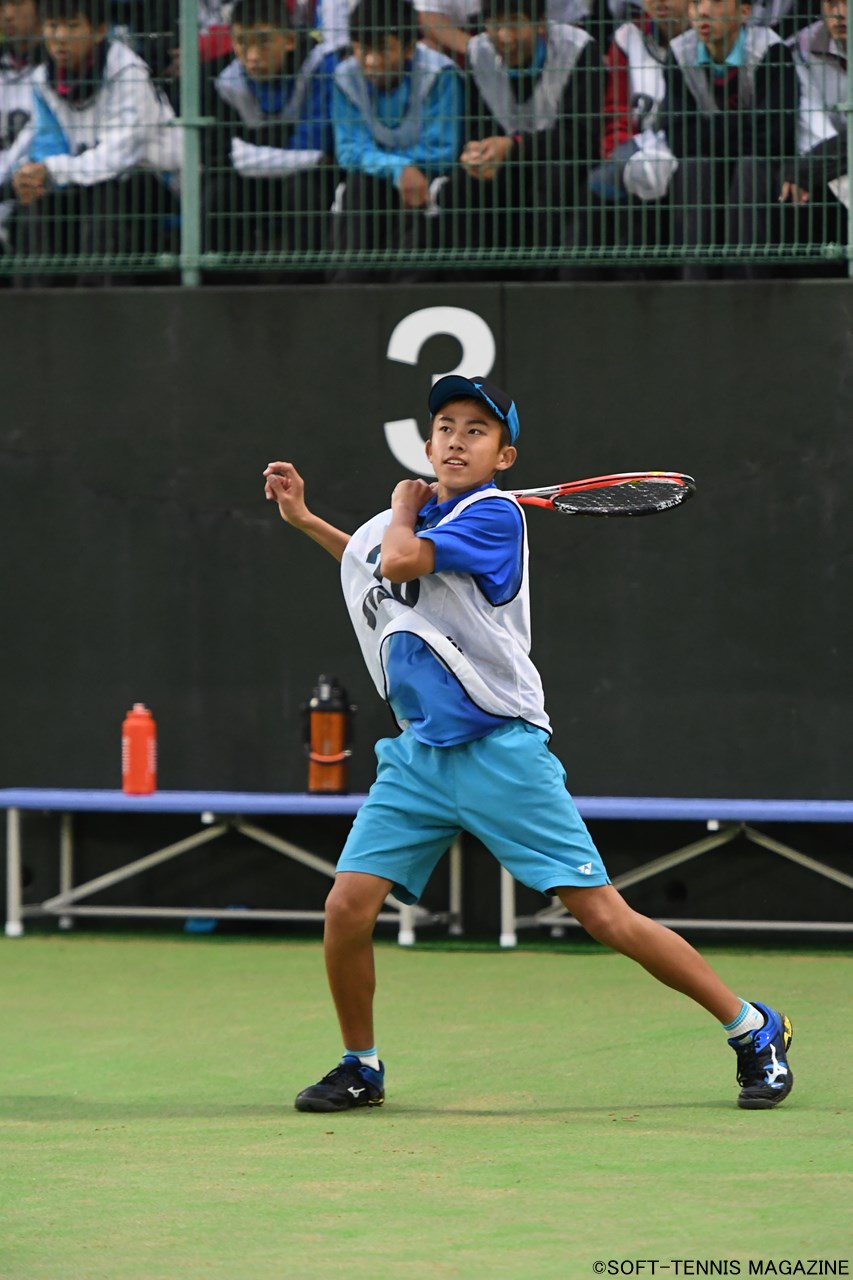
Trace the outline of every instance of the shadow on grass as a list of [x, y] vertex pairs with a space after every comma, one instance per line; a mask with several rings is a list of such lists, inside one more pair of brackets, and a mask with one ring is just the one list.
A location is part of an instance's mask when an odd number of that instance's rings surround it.
[[526, 1108], [468, 1109], [438, 1106], [434, 1108], [410, 1107], [396, 1103], [393, 1107], [394, 1114], [402, 1114], [411, 1116], [428, 1115], [457, 1116], [467, 1118], [510, 1117], [534, 1117], [542, 1115], [585, 1116], [606, 1115], [624, 1119], [637, 1119], [646, 1112], [662, 1112], [705, 1109], [716, 1110], [729, 1110], [733, 1104], [730, 1100], [715, 1099], [691, 1102], [636, 1104], [631, 1106], [601, 1105], [580, 1106], [576, 1105], [554, 1106], [533, 1106]]
[[183, 1118], [188, 1119], [280, 1119], [290, 1108], [290, 1102], [250, 1103], [224, 1102], [220, 1104], [209, 1102], [200, 1103], [179, 1099], [120, 1100], [102, 1101], [92, 1098], [78, 1098], [68, 1095], [21, 1096], [0, 1098], [0, 1120], [37, 1122], [50, 1121], [93, 1121], [110, 1122]]
[[[178, 1099], [122, 1100], [102, 1101], [65, 1095], [23, 1095], [0, 1098], [0, 1120], [36, 1123], [69, 1121], [74, 1122], [86, 1121], [108, 1123], [174, 1119], [223, 1120], [246, 1119], [282, 1121], [283, 1117], [302, 1118], [289, 1100], [266, 1103], [229, 1101], [196, 1103]], [[555, 1116], [576, 1117], [612, 1116], [616, 1119], [634, 1120], [649, 1112], [680, 1112], [690, 1110], [731, 1110], [732, 1100], [710, 1100], [624, 1105], [575, 1105], [492, 1108], [467, 1108], [439, 1105], [433, 1107], [395, 1102], [382, 1109], [382, 1115], [397, 1117], [453, 1117], [472, 1120], [494, 1118]], [[334, 1115], [335, 1119], [356, 1114], [351, 1111], [342, 1113], [318, 1113], [319, 1117]], [[381, 1109], [370, 1108], [374, 1115]]]

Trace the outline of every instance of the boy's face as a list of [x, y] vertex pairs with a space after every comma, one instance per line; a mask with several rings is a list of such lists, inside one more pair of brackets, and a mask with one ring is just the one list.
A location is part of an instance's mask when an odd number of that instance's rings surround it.
[[390, 89], [400, 81], [404, 74], [407, 61], [411, 58], [413, 51], [412, 47], [404, 43], [397, 35], [389, 34], [377, 38], [375, 43], [369, 44], [364, 41], [353, 40], [352, 47], [365, 79], [376, 88], [382, 90]]
[[68, 16], [45, 18], [42, 29], [46, 48], [54, 63], [75, 74], [88, 67], [95, 48], [106, 38], [106, 25], [93, 28], [89, 19], [82, 12]]
[[750, 5], [741, 3], [737, 0], [691, 0], [689, 13], [691, 24], [702, 42], [718, 56], [716, 60], [721, 61], [735, 44], [741, 28], [746, 22], [750, 13]]
[[538, 35], [545, 33], [545, 29], [533, 23], [529, 17], [521, 12], [511, 10], [487, 19], [485, 27], [489, 38], [505, 65], [512, 68], [521, 68], [533, 64]]
[[281, 75], [285, 59], [295, 46], [294, 33], [266, 25], [244, 26], [236, 22], [231, 29], [231, 38], [235, 54], [252, 80], [264, 80], [276, 78]]
[[838, 43], [845, 47], [847, 32], [846, 0], [823, 0], [822, 7], [822, 12], [824, 20], [832, 38]]
[[26, 42], [34, 39], [38, 36], [40, 28], [38, 12], [34, 0], [2, 0], [0, 7], [1, 24], [0, 29], [5, 40]]
[[435, 471], [438, 483], [437, 497], [440, 502], [474, 489], [492, 479], [497, 472], [508, 469], [515, 461], [518, 452], [512, 445], [504, 444], [504, 426], [479, 399], [462, 399], [447, 402], [433, 418], [431, 433], [426, 445], [426, 453]]
[[671, 39], [685, 29], [688, 23], [689, 0], [644, 0], [643, 7], [645, 15], [663, 29]]

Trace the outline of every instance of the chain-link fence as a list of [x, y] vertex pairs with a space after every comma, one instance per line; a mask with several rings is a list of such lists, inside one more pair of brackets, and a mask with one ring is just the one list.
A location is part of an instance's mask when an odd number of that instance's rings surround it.
[[0, 53], [0, 279], [22, 286], [145, 279], [224, 282], [237, 280], [540, 279], [846, 274], [853, 261], [849, 190], [853, 88], [845, 0], [779, 0], [751, 7], [732, 0], [590, 0], [509, 0], [247, 0], [219, 9], [187, 0], [0, 0], [4, 33]]

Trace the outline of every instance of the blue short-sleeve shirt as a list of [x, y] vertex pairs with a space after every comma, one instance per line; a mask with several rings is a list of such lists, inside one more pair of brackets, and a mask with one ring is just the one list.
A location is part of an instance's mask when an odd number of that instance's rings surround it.
[[[434, 543], [436, 572], [470, 573], [491, 604], [498, 605], [511, 601], [520, 589], [523, 571], [523, 524], [517, 507], [503, 499], [477, 501], [445, 526], [434, 527], [466, 497], [467, 493], [438, 504], [434, 496], [420, 510], [414, 532]], [[448, 746], [480, 739], [507, 720], [482, 711], [469, 697], [458, 680], [419, 637], [410, 633], [395, 633], [390, 639], [385, 662], [391, 708], [398, 720], [407, 720], [416, 739], [430, 746]], [[486, 490], [495, 486], [490, 483], [479, 487]]]

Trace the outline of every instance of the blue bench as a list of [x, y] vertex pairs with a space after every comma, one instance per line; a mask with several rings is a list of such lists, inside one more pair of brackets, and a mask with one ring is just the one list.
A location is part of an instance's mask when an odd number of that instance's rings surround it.
[[[131, 796], [117, 790], [14, 788], [0, 791], [0, 808], [7, 810], [7, 886], [6, 937], [22, 937], [25, 916], [58, 915], [60, 928], [70, 928], [75, 917], [142, 917], [192, 919], [241, 919], [323, 922], [323, 911], [300, 909], [233, 909], [96, 905], [83, 900], [233, 831], [331, 879], [335, 873], [334, 864], [247, 819], [275, 816], [353, 816], [365, 799], [364, 795], [327, 796], [307, 794], [182, 791], [159, 791], [143, 796]], [[83, 883], [74, 884], [74, 813], [143, 815], [196, 814], [202, 827], [198, 832]], [[22, 848], [21, 815], [24, 811], [59, 814], [59, 893], [41, 902], [24, 904], [22, 897]], [[415, 940], [417, 927], [445, 921], [452, 932], [461, 931], [458, 921], [461, 910], [461, 844], [456, 840], [451, 850], [450, 908], [438, 914], [403, 904], [390, 895], [378, 921], [397, 924], [400, 945], [411, 945]]]
[[[0, 790], [0, 806], [7, 814], [7, 937], [21, 937], [24, 917], [42, 914], [58, 916], [61, 927], [69, 927], [76, 916], [258, 919], [290, 921], [322, 921], [322, 911], [294, 909], [271, 910], [95, 905], [81, 901], [221, 836], [231, 830], [327, 877], [334, 877], [334, 864], [247, 819], [275, 816], [325, 817], [354, 815], [366, 797], [362, 794], [335, 796], [284, 793], [159, 791], [147, 796], [129, 796], [117, 790], [16, 788]], [[775, 840], [752, 824], [853, 823], [853, 801], [725, 799], [576, 796], [576, 803], [585, 820], [698, 822], [709, 834], [613, 879], [617, 888], [624, 889], [715, 849], [740, 835], [773, 853], [846, 888], [853, 889], [853, 877]], [[198, 832], [84, 883], [74, 885], [74, 813], [197, 814], [202, 828]], [[59, 814], [59, 893], [39, 903], [23, 904], [21, 814], [26, 811]], [[462, 932], [461, 840], [451, 845], [449, 903], [447, 912], [433, 913], [404, 905], [390, 895], [379, 921], [397, 924], [400, 944], [413, 944], [418, 927], [443, 921], [454, 935]], [[501, 869], [501, 945], [516, 946], [518, 927], [545, 927], [557, 934], [575, 923], [558, 901], [532, 916], [518, 917], [515, 907], [515, 884], [510, 874]], [[853, 931], [853, 923], [839, 922], [674, 919], [662, 921], [674, 927], [701, 927], [718, 929]]]
[[[621, 890], [656, 876], [728, 843], [740, 836], [776, 855], [853, 891], [853, 877], [765, 834], [752, 824], [853, 824], [853, 801], [831, 800], [784, 800], [701, 798], [575, 796], [576, 803], [585, 820], [700, 822], [710, 834], [614, 877], [613, 885]], [[531, 916], [517, 916], [515, 906], [515, 884], [512, 876], [501, 868], [501, 946], [516, 946], [518, 928], [547, 927], [553, 936], [560, 936], [567, 927], [579, 927], [556, 896], [551, 905]], [[659, 920], [670, 928], [700, 928], [714, 930], [829, 932], [853, 932], [853, 922], [778, 920], [672, 918]]]

